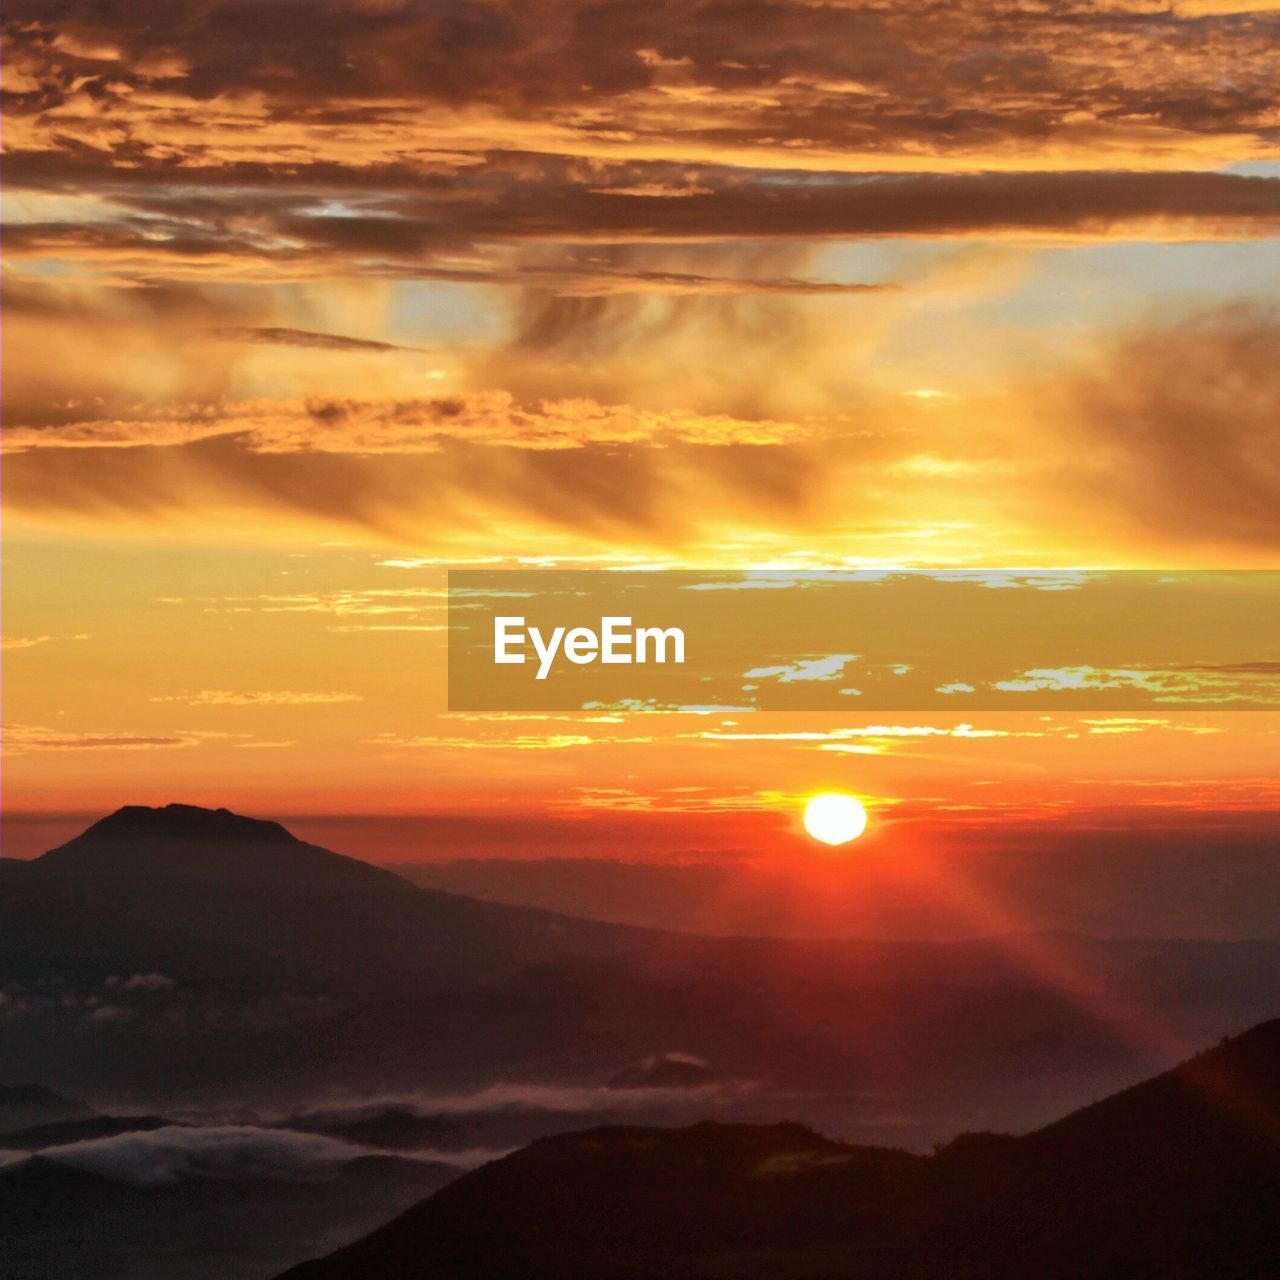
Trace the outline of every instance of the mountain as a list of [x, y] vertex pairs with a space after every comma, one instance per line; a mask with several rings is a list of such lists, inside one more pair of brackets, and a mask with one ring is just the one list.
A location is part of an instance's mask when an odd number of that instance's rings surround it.
[[231, 976], [251, 984], [262, 976], [325, 992], [345, 974], [409, 974], [450, 986], [515, 972], [526, 965], [568, 954], [616, 950], [644, 935], [641, 931], [577, 920], [545, 911], [486, 903], [449, 893], [420, 890], [387, 871], [297, 840], [277, 823], [184, 805], [125, 807], [9, 876], [0, 906], [0, 958], [14, 977], [50, 970], [126, 976], [160, 973], [176, 980]]
[[423, 1115], [410, 1106], [387, 1104], [382, 1106], [356, 1108], [354, 1113], [333, 1112], [306, 1113], [283, 1120], [279, 1127], [306, 1133], [316, 1133], [354, 1143], [361, 1143], [389, 1150], [441, 1149], [447, 1146], [465, 1150], [469, 1143], [459, 1140], [464, 1133], [463, 1126], [449, 1117], [440, 1115]]
[[1192, 1046], [1273, 1014], [1280, 1005], [1280, 943], [1102, 939], [1066, 934], [1020, 934], [956, 943], [705, 937], [616, 925], [414, 887], [394, 875], [295, 839], [277, 824], [189, 806], [123, 809], [47, 855], [6, 873], [0, 899], [0, 1080], [39, 1079], [58, 1089], [112, 1099], [116, 1110], [152, 1114], [225, 1103], [294, 1115], [329, 1103], [526, 1086], [600, 1087], [620, 1081], [613, 1107], [638, 1105], [641, 1094], [717, 1091], [717, 1118], [758, 1121], [796, 1114], [850, 1138], [923, 1146], [959, 1126], [1024, 1129], [1176, 1060]]
[[31, 1126], [92, 1118], [96, 1113], [88, 1105], [76, 1099], [65, 1097], [42, 1085], [31, 1083], [0, 1086], [0, 1135]]
[[1111, 831], [1052, 827], [1015, 835], [952, 836], [946, 847], [904, 848], [889, 854], [884, 846], [859, 847], [859, 856], [822, 861], [683, 854], [679, 862], [624, 861], [606, 857], [485, 857], [394, 865], [396, 873], [423, 887], [620, 923], [723, 936], [751, 934], [784, 937], [873, 937], [942, 941], [975, 937], [985, 931], [972, 894], [940, 895], [938, 888], [954, 881], [997, 903], [1028, 931], [1062, 931], [1105, 936], [1220, 939], [1280, 938], [1280, 830], [1275, 824], [1247, 830], [1164, 829]]
[[1280, 1031], [1279, 1020], [1263, 1024], [1170, 1071], [1024, 1137], [969, 1134], [929, 1157], [833, 1142], [798, 1125], [746, 1126], [704, 1124], [684, 1129], [607, 1128], [543, 1140], [465, 1176], [369, 1236], [329, 1256], [286, 1271], [287, 1280], [815, 1280], [853, 1275], [872, 1280], [1265, 1280], [1280, 1273]]
[[134, 1115], [118, 1116], [96, 1115], [85, 1119], [74, 1119], [33, 1125], [0, 1134], [0, 1149], [20, 1151], [37, 1151], [45, 1148], [111, 1137], [127, 1133], [148, 1132], [173, 1126], [179, 1123], [164, 1117], [151, 1115]]
[[454, 1166], [358, 1152], [338, 1168], [291, 1177], [265, 1176], [253, 1167], [220, 1169], [217, 1176], [188, 1176], [148, 1186], [42, 1155], [0, 1168], [0, 1273], [7, 1280], [256, 1280], [367, 1230], [445, 1184], [458, 1173]]
[[722, 1077], [703, 1060], [690, 1054], [666, 1053], [651, 1056], [616, 1073], [608, 1082], [608, 1088], [619, 1090], [646, 1089], [698, 1089], [721, 1083]]
[[85, 832], [36, 860], [41, 871], [86, 880], [129, 880], [257, 891], [272, 887], [307, 888], [316, 892], [403, 892], [409, 887], [402, 878], [371, 865], [300, 841], [277, 822], [245, 817], [223, 808], [212, 810], [184, 804], [170, 804], [163, 807], [126, 806], [90, 826]]
[[55, 850], [6, 874], [0, 906], [0, 1006], [18, 1011], [0, 1045], [0, 1079], [27, 1076], [156, 1105], [156, 1081], [170, 1081], [182, 1091], [282, 1087], [358, 1080], [375, 1087], [385, 1066], [388, 1086], [473, 1079], [477, 1068], [512, 1052], [506, 1045], [528, 1019], [512, 1006], [523, 996], [496, 990], [532, 966], [593, 954], [618, 954], [654, 936], [642, 931], [416, 888], [389, 872], [297, 840], [278, 824], [185, 805], [123, 808]]

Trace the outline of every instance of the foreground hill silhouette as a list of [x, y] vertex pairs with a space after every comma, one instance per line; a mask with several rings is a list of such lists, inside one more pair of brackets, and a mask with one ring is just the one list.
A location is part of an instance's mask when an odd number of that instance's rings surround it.
[[767, 1280], [809, 1280], [854, 1276], [867, 1280], [1265, 1280], [1280, 1274], [1280, 1025], [1270, 1021], [1168, 1072], [1024, 1137], [974, 1134], [960, 1138], [931, 1158], [829, 1141], [798, 1125], [734, 1126], [707, 1124], [677, 1130], [616, 1127], [546, 1139], [460, 1179], [356, 1244], [286, 1272], [282, 1280]]

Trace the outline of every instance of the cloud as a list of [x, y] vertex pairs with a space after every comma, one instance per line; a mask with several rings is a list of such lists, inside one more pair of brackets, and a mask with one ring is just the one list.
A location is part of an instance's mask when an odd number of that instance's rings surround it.
[[156, 972], [129, 975], [129, 978], [109, 977], [106, 984], [110, 987], [117, 987], [125, 991], [168, 992], [174, 990], [177, 984], [174, 979]]
[[[290, 1124], [334, 1126], [377, 1117], [389, 1110], [409, 1112], [421, 1117], [480, 1115], [505, 1112], [604, 1113], [637, 1109], [656, 1102], [669, 1102], [681, 1092], [693, 1100], [732, 1095], [743, 1090], [742, 1082], [709, 1083], [682, 1089], [661, 1088], [615, 1089], [605, 1086], [569, 1086], [513, 1081], [493, 1084], [469, 1093], [415, 1093], [391, 1095], [319, 1107], [289, 1118]], [[672, 1054], [686, 1060], [693, 1060], [693, 1055]]]
[[49, 641], [52, 637], [45, 635], [34, 637], [27, 637], [7, 636], [0, 638], [0, 649], [18, 649], [34, 647]]
[[[6, 258], [13, 264], [56, 258], [97, 279], [151, 289], [163, 281], [205, 282], [228, 276], [264, 284], [346, 277], [502, 286], [559, 298], [867, 295], [899, 289], [894, 281], [829, 279], [750, 266], [753, 245], [875, 237], [1050, 237], [1170, 239], [1272, 235], [1280, 224], [1280, 179], [1227, 173], [1123, 171], [829, 174], [819, 181], [804, 173], [747, 175], [725, 167], [708, 174], [705, 194], [663, 201], [581, 187], [572, 169], [552, 162], [506, 167], [499, 158], [479, 176], [464, 175], [441, 191], [423, 190], [412, 174], [361, 174], [361, 181], [388, 184], [377, 217], [355, 210], [327, 215], [327, 180], [318, 174], [316, 190], [279, 191], [266, 171], [256, 178], [266, 193], [227, 188], [219, 181], [200, 199], [174, 193], [166, 178], [151, 190], [144, 170], [101, 182], [60, 161], [47, 174], [28, 179], [38, 188], [98, 183], [92, 214], [14, 223], [7, 230]], [[420, 348], [269, 325], [229, 325], [213, 329], [225, 340], [377, 354], [420, 353]], [[648, 260], [654, 251], [693, 243], [735, 246], [745, 265], [724, 261], [720, 271]], [[256, 206], [251, 224], [232, 216], [227, 203]], [[26, 167], [18, 156], [7, 163], [20, 177]], [[184, 183], [199, 183], [199, 171], [184, 171]]]
[[835, 744], [848, 739], [869, 739], [887, 744], [897, 739], [948, 737], [971, 739], [1044, 736], [1043, 731], [1029, 730], [979, 729], [966, 722], [952, 726], [885, 724], [843, 727], [827, 730], [808, 730], [757, 732], [726, 731], [722, 729], [701, 731], [695, 734], [681, 735], [709, 741], [744, 742], [760, 741]]
[[224, 326], [211, 331], [215, 337], [232, 341], [302, 347], [333, 351], [382, 352], [414, 352], [423, 353], [423, 349], [386, 342], [282, 327]]
[[[290, 691], [239, 692], [223, 690], [204, 690], [191, 694], [152, 696], [151, 702], [179, 702], [193, 706], [289, 706], [318, 705], [357, 702], [363, 700], [362, 695], [349, 693]], [[280, 745], [258, 743], [257, 745]]]
[[1204, 16], [1224, 16], [1251, 13], [1265, 13], [1280, 10], [1280, 0], [1174, 0], [1173, 7], [1176, 12], [1182, 15], [1197, 17]]
[[822, 498], [824, 468], [831, 464], [804, 448], [727, 442], [723, 444], [584, 443], [572, 448], [531, 448], [455, 441], [440, 435], [436, 449], [407, 454], [322, 451], [252, 451], [230, 437], [170, 447], [35, 449], [6, 456], [6, 500], [12, 510], [61, 519], [220, 522], [222, 512], [249, 507], [282, 522], [319, 522], [375, 532], [407, 546], [443, 543], [507, 519], [602, 536], [665, 540], [682, 536], [712, 517], [730, 520], [747, 502], [757, 514], [787, 525]]
[[568, 449], [590, 444], [682, 443], [703, 444], [772, 444], [822, 435], [822, 427], [779, 421], [738, 419], [726, 414], [645, 411], [628, 405], [609, 405], [582, 398], [523, 404], [506, 390], [400, 400], [363, 400], [314, 397], [301, 401], [279, 399], [206, 406], [169, 416], [159, 407], [151, 416], [128, 419], [91, 419], [27, 426], [15, 421], [6, 432], [5, 449], [14, 452], [43, 448], [123, 448], [183, 444], [223, 436], [235, 436], [246, 448], [263, 453], [322, 452], [362, 454], [440, 451], [452, 442], [502, 445], [524, 449]]
[[[742, 396], [741, 413], [641, 406], [584, 395], [553, 400], [494, 390], [386, 399], [316, 396], [151, 407], [141, 417], [84, 417], [64, 408], [62, 421], [27, 421], [11, 406], [6, 436], [6, 501], [14, 512], [63, 520], [135, 520], [216, 525], [231, 510], [257, 510], [266, 522], [336, 524], [442, 553], [494, 525], [565, 531], [653, 548], [674, 546], [745, 521], [784, 540], [795, 533], [892, 529], [910, 512], [926, 511], [939, 528], [991, 528], [1014, 519], [1046, 539], [1079, 540], [1082, 510], [1095, 534], [1173, 546], [1269, 548], [1280, 542], [1280, 373], [1272, 355], [1280, 340], [1280, 319], [1267, 308], [1235, 306], [1094, 336], [1083, 350], [1065, 351], [986, 403], [917, 404], [822, 382], [847, 363], [821, 333], [821, 317], [717, 315], [708, 339], [699, 313], [636, 313], [616, 299], [534, 299], [518, 314], [515, 335], [487, 372], [514, 382], [595, 381], [609, 390], [689, 399]], [[339, 612], [406, 614], [411, 602], [335, 600], [296, 605]], [[967, 465], [947, 473], [907, 474], [897, 465], [924, 452], [958, 459]], [[729, 362], [740, 324], [761, 342], [761, 357]], [[763, 395], [785, 411], [787, 398], [815, 396], [813, 411], [758, 416]], [[817, 408], [847, 394], [845, 412]], [[400, 616], [400, 624], [430, 625], [437, 620]], [[683, 347], [687, 367], [666, 363]]]
[[[36, 198], [7, 234], [10, 259], [58, 257], [143, 288], [172, 279], [303, 280], [334, 274], [516, 286], [564, 297], [854, 293], [887, 283], [813, 279], [789, 272], [716, 272], [612, 259], [601, 247], [893, 235], [1253, 236], [1273, 231], [1280, 216], [1277, 180], [1209, 170], [1275, 156], [1278, 13], [1264, 0], [1184, 0], [1171, 10], [1145, 0], [992, 5], [659, 1], [632, 12], [577, 0], [554, 0], [552, 15], [514, 0], [446, 8], [421, 0], [370, 9], [358, 0], [285, 1], [250, 23], [230, 0], [174, 7], [145, 0], [103, 16], [88, 6], [14, 0], [5, 34], [8, 186]], [[371, 353], [416, 349], [250, 320], [223, 328], [232, 340]]]
[[1006, 692], [1075, 692], [1089, 690], [1133, 689], [1148, 694], [1152, 703], [1227, 705], [1235, 703], [1255, 703], [1264, 706], [1280, 705], [1280, 663], [1245, 663], [1195, 664], [1167, 667], [1139, 664], [1126, 668], [1084, 666], [1028, 669], [1013, 677], [991, 683], [993, 689]]
[[384, 733], [367, 740], [368, 746], [405, 748], [443, 747], [453, 750], [556, 750], [580, 747], [647, 744], [656, 740], [650, 737], [597, 737], [592, 735], [563, 733], [551, 734], [521, 734], [490, 738], [467, 736], [407, 735]]
[[90, 1022], [96, 1026], [104, 1026], [115, 1025], [131, 1021], [138, 1016], [138, 1011], [127, 1006], [109, 1005], [102, 1005], [91, 1010], [89, 1017]]
[[810, 681], [828, 681], [840, 679], [848, 662], [856, 661], [859, 655], [849, 654], [835, 654], [822, 657], [802, 659], [788, 665], [758, 667], [750, 669], [743, 673], [746, 679], [776, 679], [779, 684]]
[[[415, 548], [493, 536], [575, 535], [662, 548], [768, 528], [773, 539], [957, 535], [989, 552], [1075, 545], [1079, 509], [1165, 544], [1200, 540], [1256, 548], [1276, 544], [1272, 318], [1226, 317], [1126, 334], [1088, 361], [1045, 361], [1019, 404], [883, 387], [913, 355], [930, 291], [954, 299], [965, 271], [990, 286], [1025, 248], [957, 246], [949, 269], [867, 270], [880, 251], [817, 254], [825, 241], [946, 237], [1059, 244], [1073, 239], [1258, 237], [1280, 229], [1280, 180], [1266, 163], [1275, 158], [1280, 16], [1267, 0], [1064, 0], [995, 4], [668, 0], [627, 8], [557, 0], [548, 5], [282, 0], [250, 21], [232, 0], [142, 1], [113, 8], [13, 0], [6, 29], [6, 172], [17, 215], [6, 236], [6, 501], [18, 515], [63, 523], [137, 521], [225, 529], [229, 514], [255, 513], [261, 527], [327, 524]], [[1014, 348], [995, 320], [983, 348]]]
[[1271, 661], [1260, 660], [1252, 661], [1221, 663], [1206, 663], [1190, 664], [1184, 669], [1190, 671], [1202, 671], [1229, 675], [1274, 677], [1280, 680], [1280, 661]]
[[305, 1182], [335, 1178], [345, 1163], [369, 1153], [368, 1149], [318, 1135], [271, 1130], [250, 1126], [225, 1126], [205, 1128], [170, 1126], [143, 1133], [131, 1133], [42, 1149], [39, 1157], [138, 1187], [161, 1187], [197, 1179]]
[[44, 727], [19, 724], [7, 724], [3, 726], [4, 753], [18, 754], [33, 751], [92, 750], [153, 750], [191, 747], [199, 744], [200, 739], [193, 734], [147, 736], [116, 733], [92, 734], [69, 733]]
[[1062, 477], [1063, 490], [1095, 511], [1101, 505], [1112, 520], [1151, 529], [1170, 540], [1274, 548], [1280, 545], [1280, 368], [1274, 355], [1280, 347], [1280, 311], [1234, 305], [1124, 335], [1064, 380], [1058, 418], [1072, 445], [1074, 475]]
[[[204, 0], [177, 10], [159, 0], [139, 0], [105, 19], [87, 4], [51, 12], [37, 0], [17, 0], [9, 14], [7, 83], [12, 144], [21, 155], [66, 154], [87, 165], [124, 164], [140, 172], [221, 170], [238, 177], [272, 166], [283, 182], [312, 165], [350, 174], [399, 165], [430, 186], [473, 168], [487, 155], [552, 156], [579, 166], [583, 187], [629, 189], [651, 206], [683, 206], [699, 196], [668, 197], [706, 181], [695, 169], [710, 163], [791, 169], [801, 157], [814, 165], [1026, 165], [1045, 152], [1067, 164], [1084, 152], [1158, 164], [1211, 151], [1249, 157], [1271, 138], [1275, 20], [1264, 0], [1186, 0], [1171, 10], [1142, 1], [1071, 0], [1038, 6], [787, 2], [762, 5], [659, 0], [640, 9], [591, 6], [586, 0], [555, 0], [550, 9], [509, 0], [445, 8], [425, 0], [375, 8], [355, 0], [276, 4], [250, 24], [231, 0]], [[659, 184], [601, 173], [609, 164], [649, 159], [685, 168]]]

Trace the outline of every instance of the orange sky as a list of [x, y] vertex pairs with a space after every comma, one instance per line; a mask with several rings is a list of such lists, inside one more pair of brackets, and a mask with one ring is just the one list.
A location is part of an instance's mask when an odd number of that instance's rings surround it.
[[876, 822], [921, 840], [966, 825], [1025, 819], [1167, 825], [1183, 810], [1229, 825], [1275, 810], [1280, 717], [1269, 712], [1097, 718], [796, 715], [507, 718], [445, 711], [443, 574], [449, 566], [1074, 565], [1280, 568], [1280, 149], [1280, 12], [1265, 0], [703, 4], [316, 2], [262, 6], [258, 22], [220, 0], [132, 2], [106, 24], [93, 6], [16, 0], [5, 19], [4, 783], [9, 847], [27, 854], [118, 803], [211, 802], [262, 815], [396, 816], [409, 827], [331, 825], [350, 851], [433, 858], [510, 846], [670, 858], [690, 850], [773, 849], [805, 793], [836, 786], [868, 797]]

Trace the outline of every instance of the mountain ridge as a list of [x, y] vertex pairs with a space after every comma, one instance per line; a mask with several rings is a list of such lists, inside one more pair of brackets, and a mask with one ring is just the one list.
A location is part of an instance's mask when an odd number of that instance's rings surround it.
[[[1230, 1029], [1266, 1018], [1280, 1006], [1280, 943], [1097, 942], [1062, 935], [963, 943], [707, 937], [607, 923], [407, 885], [367, 865], [298, 841], [278, 827], [208, 810], [131, 807], [6, 877], [0, 897], [0, 971], [17, 1017], [6, 1022], [5, 1075], [114, 1099], [140, 1112], [246, 1096], [284, 1109], [332, 1090], [390, 1094], [511, 1082], [601, 1086], [640, 1063], [675, 1053], [703, 1060], [730, 1095], [739, 1118], [773, 1119], [786, 1112], [751, 1100], [804, 1093], [806, 1116], [874, 1141], [887, 1130], [907, 1145], [925, 1146], [953, 1130], [956, 1112], [972, 1127], [1025, 1129], [1140, 1076]], [[236, 827], [229, 839], [185, 838], [193, 824]], [[157, 1079], [179, 1083], [182, 1097], [155, 1094]], [[122, 825], [156, 837], [118, 839]], [[1134, 1025], [1160, 1034], [1135, 1038]], [[1117, 1007], [1137, 1016], [1116, 1022]]]
[[[692, 1280], [807, 1280], [856, 1274], [863, 1280], [1080, 1280], [1263, 1280], [1280, 1269], [1280, 1130], [1280, 1018], [1259, 1025], [1165, 1072], [1025, 1136], [965, 1135], [930, 1157], [834, 1142], [798, 1125], [699, 1125], [683, 1129], [603, 1128], [545, 1139], [465, 1176], [357, 1243], [283, 1273], [278, 1280]], [[1266, 1119], [1241, 1128], [1241, 1113]]]

